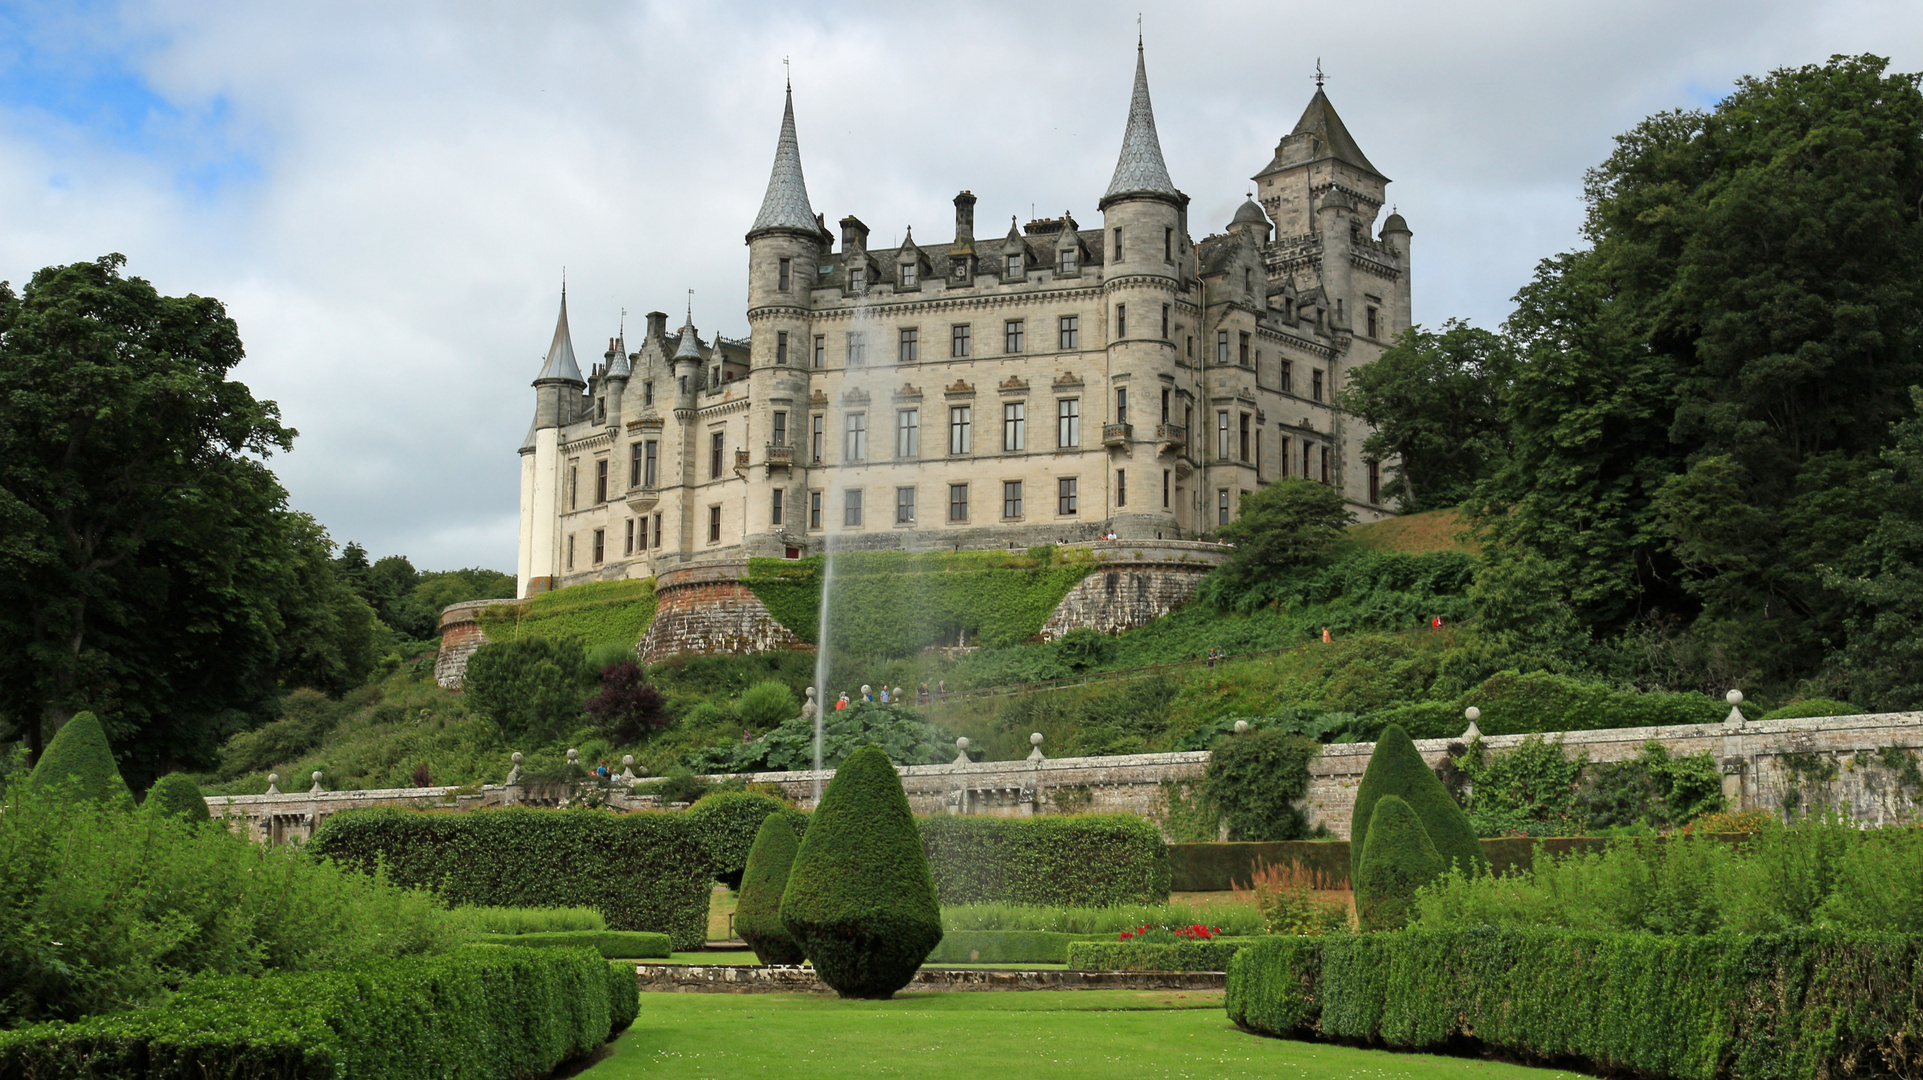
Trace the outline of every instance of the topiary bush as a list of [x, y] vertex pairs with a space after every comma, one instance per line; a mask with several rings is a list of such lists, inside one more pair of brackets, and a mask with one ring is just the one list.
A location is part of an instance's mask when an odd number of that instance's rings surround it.
[[1791, 703], [1765, 713], [1759, 718], [1764, 721], [1860, 715], [1866, 711], [1846, 702], [1828, 698], [1817, 697]]
[[1354, 888], [1360, 929], [1367, 931], [1401, 929], [1416, 913], [1415, 892], [1442, 874], [1446, 866], [1416, 814], [1406, 801], [1394, 795], [1385, 795], [1375, 803]]
[[754, 841], [741, 881], [741, 889], [734, 922], [735, 931], [749, 946], [763, 964], [800, 964], [804, 957], [801, 947], [781, 922], [780, 907], [799, 845], [796, 830], [785, 814], [771, 813], [764, 817]]
[[45, 748], [27, 783], [36, 791], [128, 807], [134, 805], [131, 794], [118, 770], [103, 728], [92, 712], [80, 712], [64, 724]]
[[743, 874], [765, 819], [772, 815], [786, 815], [798, 836], [806, 827], [806, 815], [771, 796], [746, 792], [718, 792], [701, 798], [685, 811], [689, 823], [715, 869], [716, 877], [733, 888], [741, 887]]
[[1358, 788], [1351, 821], [1351, 879], [1357, 879], [1376, 800], [1392, 794], [1403, 799], [1416, 814], [1446, 867], [1453, 863], [1473, 875], [1487, 872], [1487, 863], [1471, 821], [1423, 759], [1404, 729], [1390, 724], [1379, 737]]
[[174, 817], [192, 823], [206, 823], [212, 819], [207, 804], [198, 786], [185, 774], [171, 773], [162, 777], [150, 788], [142, 805], [145, 810], [165, 816]]
[[780, 907], [781, 922], [814, 965], [822, 981], [846, 998], [887, 998], [906, 985], [942, 936], [940, 910], [929, 865], [902, 784], [885, 754], [867, 746], [852, 753], [839, 768], [813, 814], [799, 848]]

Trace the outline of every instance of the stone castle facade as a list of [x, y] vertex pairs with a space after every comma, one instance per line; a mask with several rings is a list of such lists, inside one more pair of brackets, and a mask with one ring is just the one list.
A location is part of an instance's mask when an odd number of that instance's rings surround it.
[[572, 344], [565, 302], [536, 388], [536, 418], [522, 446], [518, 582], [521, 596], [565, 585], [835, 550], [1014, 547], [1101, 539], [1193, 541], [1232, 519], [1240, 497], [1280, 477], [1302, 477], [1336, 486], [1363, 521], [1383, 517], [1379, 465], [1362, 457], [1366, 427], [1334, 406], [1334, 390], [1410, 325], [1410, 230], [1398, 213], [1377, 224], [1388, 182], [1364, 156], [1321, 89], [1254, 179], [1255, 191], [1222, 232], [1193, 240], [1186, 196], [1170, 180], [1156, 132], [1141, 50], [1114, 180], [1097, 203], [1101, 227], [1084, 227], [1069, 214], [978, 237], [973, 194], [958, 194], [951, 241], [872, 248], [867, 225], [849, 215], [833, 233], [808, 200], [790, 91], [765, 199], [747, 234], [749, 339], [703, 338], [690, 317], [675, 333], [655, 311], [637, 349], [617, 337], [584, 377]]

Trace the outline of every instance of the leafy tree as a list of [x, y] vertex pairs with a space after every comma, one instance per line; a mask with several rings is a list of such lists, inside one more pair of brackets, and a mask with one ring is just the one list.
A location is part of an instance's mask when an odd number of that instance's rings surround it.
[[664, 711], [664, 696], [646, 677], [640, 667], [630, 660], [605, 666], [600, 672], [600, 690], [583, 705], [596, 731], [616, 745], [634, 745], [654, 731], [667, 727], [671, 720]]
[[1844, 598], [1848, 645], [1835, 664], [1853, 697], [1880, 710], [1913, 710], [1923, 705], [1923, 635], [1916, 629], [1923, 624], [1923, 389], [1910, 388], [1916, 414], [1896, 426], [1894, 443], [1882, 456], [1883, 467], [1870, 477], [1880, 512], [1862, 542], [1828, 574], [1825, 582]]
[[317, 520], [302, 512], [289, 512], [283, 517], [287, 558], [276, 567], [281, 600], [276, 671], [283, 683], [339, 694], [362, 684], [375, 669], [390, 635], [380, 624], [374, 609], [356, 593], [331, 556], [333, 543]]
[[507, 738], [544, 743], [562, 736], [580, 722], [591, 676], [587, 670], [582, 646], [576, 641], [555, 641], [539, 638], [520, 638], [509, 641], [484, 644], [471, 656], [463, 679], [463, 689], [472, 707], [493, 720]]
[[799, 845], [794, 827], [784, 814], [772, 813], [765, 817], [754, 839], [743, 874], [734, 927], [763, 964], [798, 964], [805, 958], [801, 948], [780, 921], [780, 907]]
[[1242, 498], [1236, 519], [1218, 529], [1218, 538], [1235, 546], [1229, 560], [1212, 572], [1197, 595], [1222, 607], [1248, 607], [1265, 605], [1290, 571], [1319, 563], [1331, 554], [1342, 537], [1344, 528], [1355, 520], [1336, 488], [1306, 479], [1280, 480]]
[[1507, 337], [1451, 319], [1437, 333], [1413, 326], [1376, 360], [1354, 370], [1337, 400], [1376, 429], [1363, 444], [1363, 453], [1373, 460], [1392, 462], [1392, 477], [1382, 490], [1385, 499], [1395, 500], [1403, 513], [1458, 506], [1469, 498], [1476, 484], [1491, 474], [1505, 452], [1498, 408], [1514, 367], [1513, 352]]
[[1304, 839], [1307, 832], [1307, 817], [1299, 803], [1309, 790], [1309, 766], [1320, 748], [1317, 741], [1280, 731], [1257, 729], [1217, 742], [1206, 769], [1206, 791], [1229, 825], [1231, 841], [1283, 841]]
[[173, 758], [205, 760], [226, 733], [248, 722], [269, 697], [282, 617], [279, 568], [286, 558], [284, 493], [260, 459], [290, 447], [295, 432], [281, 425], [277, 408], [226, 377], [243, 355], [237, 328], [216, 299], [162, 296], [143, 279], [122, 277], [123, 256], [109, 255], [92, 262], [39, 270], [19, 295], [0, 284], [0, 553], [0, 709], [37, 755], [51, 726], [88, 707], [114, 716], [113, 737], [132, 742], [135, 773], [157, 775]]

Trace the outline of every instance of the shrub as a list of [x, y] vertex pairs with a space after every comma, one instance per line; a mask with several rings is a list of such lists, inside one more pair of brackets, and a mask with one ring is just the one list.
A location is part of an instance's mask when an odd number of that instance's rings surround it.
[[457, 928], [471, 933], [504, 934], [508, 935], [576, 931], [602, 931], [607, 929], [605, 920], [599, 911], [588, 907], [512, 907], [467, 906], [451, 908], [446, 917]]
[[1365, 931], [1401, 928], [1415, 915], [1417, 890], [1442, 874], [1445, 865], [1414, 810], [1402, 798], [1387, 794], [1375, 803], [1354, 888], [1359, 926]]
[[1107, 906], [1167, 903], [1170, 878], [1168, 848], [1151, 822], [1128, 814], [1089, 814], [1021, 819], [947, 815], [923, 818], [919, 823], [923, 846], [943, 903], [952, 905], [991, 902], [1053, 906]]
[[743, 693], [735, 709], [741, 722], [750, 729], [770, 728], [800, 715], [801, 707], [791, 689], [784, 683], [774, 680], [766, 680], [755, 684]]
[[[830, 769], [859, 747], [872, 746], [882, 751], [893, 763], [907, 765], [944, 763], [954, 751], [954, 734], [928, 722], [922, 713], [908, 706], [857, 701], [837, 712], [830, 701], [822, 735], [822, 764]], [[685, 758], [691, 767], [732, 773], [813, 769], [815, 742], [814, 720], [794, 714], [754, 741], [699, 751]], [[695, 724], [692, 714], [686, 725]]]
[[1472, 873], [1486, 872], [1487, 864], [1470, 821], [1429, 767], [1402, 728], [1392, 725], [1379, 736], [1357, 791], [1351, 819], [1351, 880], [1356, 881], [1376, 800], [1392, 794], [1404, 800], [1413, 810], [1446, 867], [1453, 863]]
[[49, 793], [61, 792], [66, 797], [130, 807], [133, 799], [117, 768], [103, 728], [92, 712], [81, 712], [66, 722], [45, 747], [27, 783], [34, 789]]
[[1858, 715], [1865, 711], [1844, 701], [1818, 697], [1791, 703], [1765, 713], [1759, 718], [1764, 721]]
[[1470, 1039], [1469, 1047], [1532, 1059], [1581, 1061], [1586, 1072], [1700, 1080], [1904, 1075], [1914, 1061], [1914, 1034], [1923, 1020], [1915, 985], [1923, 963], [1923, 939], [1885, 935], [1661, 936], [1520, 928], [1485, 928], [1476, 930], [1264, 939], [1237, 953], [1228, 968], [1227, 1010], [1233, 1023], [1264, 1034], [1379, 1043], [1402, 1049], [1443, 1048]]
[[1352, 863], [1348, 841], [1323, 840], [1256, 843], [1193, 843], [1168, 845], [1172, 871], [1172, 892], [1229, 891], [1249, 886], [1254, 875], [1265, 865], [1295, 865], [1314, 875], [1321, 888], [1338, 889], [1349, 887]]
[[887, 998], [911, 981], [917, 968], [941, 938], [940, 913], [934, 885], [903, 787], [892, 765], [878, 749], [857, 749], [839, 768], [813, 814], [795, 859], [780, 908], [781, 921], [825, 982], [844, 997]]
[[1113, 941], [1113, 935], [1074, 934], [1044, 931], [1007, 930], [966, 931], [944, 930], [943, 938], [925, 962], [946, 964], [1039, 963], [1065, 963], [1071, 943], [1087, 941]]
[[495, 1080], [547, 1074], [565, 1061], [584, 1055], [627, 1028], [639, 1002], [632, 970], [610, 965], [590, 951], [474, 948], [424, 960], [372, 962], [350, 971], [195, 979], [157, 1008], [93, 1018], [74, 1025], [48, 1024], [0, 1034], [0, 1076], [115, 1076], [145, 1078], [243, 1076], [314, 1080], [377, 1076], [387, 1080], [434, 1080], [450, 1076]]
[[311, 855], [370, 872], [380, 864], [397, 884], [433, 889], [451, 905], [587, 907], [601, 911], [609, 929], [666, 932], [680, 949], [699, 948], [705, 941], [713, 871], [687, 815], [667, 813], [611, 814], [597, 811], [511, 808], [455, 813], [378, 809], [347, 811], [328, 818], [305, 848]]
[[799, 964], [804, 958], [801, 948], [781, 922], [780, 907], [799, 845], [795, 828], [784, 814], [768, 813], [762, 820], [747, 860], [734, 922], [735, 931], [764, 964]]
[[672, 952], [672, 941], [666, 934], [635, 931], [581, 930], [524, 933], [518, 934], [483, 934], [476, 937], [477, 943], [532, 948], [582, 948], [593, 949], [607, 959], [668, 958]]
[[463, 691], [471, 707], [493, 720], [509, 740], [526, 739], [544, 743], [561, 736], [578, 724], [592, 679], [580, 641], [524, 637], [483, 645], [471, 655], [463, 679]]
[[1232, 955], [1258, 939], [1220, 937], [1203, 941], [1179, 941], [1162, 944], [1127, 942], [1076, 942], [1068, 945], [1067, 964], [1070, 968], [1082, 970], [1146, 972], [1163, 971], [1226, 971]]
[[256, 729], [233, 734], [221, 749], [218, 776], [223, 779], [232, 779], [251, 772], [265, 771], [274, 766], [293, 762], [321, 745], [326, 736], [350, 709], [348, 703], [334, 700], [318, 690], [302, 687], [288, 692], [280, 701], [280, 717]]
[[664, 710], [664, 697], [630, 658], [600, 667], [600, 690], [582, 705], [597, 733], [617, 745], [631, 745], [639, 742], [649, 733], [669, 726], [671, 720]]
[[1307, 817], [1299, 804], [1307, 793], [1310, 779], [1309, 766], [1321, 748], [1317, 742], [1300, 736], [1256, 729], [1228, 739], [1215, 746], [1206, 770], [1207, 793], [1229, 824], [1230, 841], [1281, 841], [1301, 839], [1307, 834]]
[[207, 823], [212, 819], [207, 804], [198, 786], [185, 774], [171, 773], [156, 781], [148, 791], [142, 806], [151, 812], [193, 823]]
[[632, 790], [633, 795], [655, 795], [663, 806], [679, 803], [696, 804], [716, 788], [714, 783], [684, 767], [671, 768], [661, 779], [635, 784]]
[[[1301, 863], [1286, 862], [1260, 867], [1251, 877], [1247, 894], [1261, 915], [1264, 929], [1270, 933], [1311, 935], [1348, 928], [1349, 912], [1346, 904], [1317, 897], [1314, 892], [1332, 888], [1327, 876]], [[1246, 891], [1239, 888], [1235, 890], [1240, 895]]]
[[723, 791], [705, 796], [685, 811], [690, 824], [706, 853], [718, 879], [737, 889], [742, 885], [742, 876], [765, 819], [773, 814], [786, 816], [797, 834], [805, 829], [808, 817], [775, 797], [755, 793]]

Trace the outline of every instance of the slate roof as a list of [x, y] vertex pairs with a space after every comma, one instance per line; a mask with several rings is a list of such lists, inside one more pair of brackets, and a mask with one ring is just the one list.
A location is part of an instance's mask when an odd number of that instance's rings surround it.
[[569, 331], [565, 289], [564, 285], [562, 292], [559, 314], [553, 340], [545, 362], [535, 381], [558, 379], [585, 385], [574, 354]]
[[1170, 177], [1163, 157], [1155, 127], [1146, 74], [1143, 50], [1138, 43], [1137, 65], [1128, 119], [1121, 151], [1112, 180], [1102, 202], [1125, 196], [1146, 194], [1175, 198], [1181, 197]]
[[748, 233], [750, 237], [764, 230], [789, 229], [811, 233], [821, 230], [809, 200], [802, 171], [790, 88], [787, 92], [783, 118], [770, 178], [759, 213]]
[[[1271, 163], [1259, 173], [1259, 177], [1293, 166], [1330, 158], [1363, 170], [1378, 177], [1383, 176], [1366, 158], [1336, 112], [1323, 90], [1319, 86], [1293, 131], [1282, 140]], [[1306, 141], [1297, 137], [1310, 136]]]

